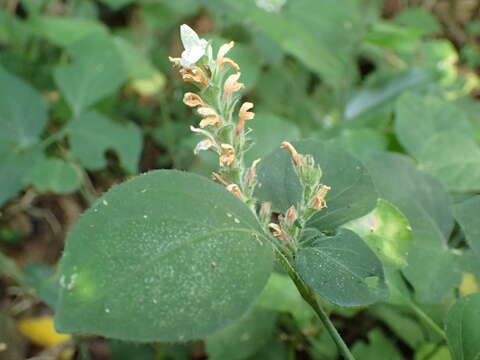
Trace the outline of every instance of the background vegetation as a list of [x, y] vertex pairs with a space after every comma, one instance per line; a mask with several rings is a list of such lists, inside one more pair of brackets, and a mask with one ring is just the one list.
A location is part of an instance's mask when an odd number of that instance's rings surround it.
[[428, 324], [430, 318], [442, 327], [447, 310], [459, 297], [480, 291], [480, 231], [477, 219], [480, 209], [480, 111], [478, 70], [480, 66], [480, 1], [281, 0], [2, 0], [0, 10], [0, 270], [0, 332], [0, 358], [14, 360], [37, 356], [89, 359], [272, 359], [336, 359], [336, 348], [287, 278], [275, 273], [259, 301], [259, 306], [239, 323], [203, 342], [181, 344], [132, 344], [92, 337], [61, 337], [49, 332], [57, 288], [55, 269], [66, 235], [79, 216], [102, 192], [134, 175], [156, 168], [184, 169], [207, 176], [216, 165], [213, 157], [191, 153], [197, 139], [188, 129], [199, 120], [181, 101], [186, 87], [168, 60], [168, 55], [178, 56], [182, 50], [177, 29], [184, 22], [217, 45], [232, 39], [237, 43], [230, 56], [241, 65], [245, 99], [255, 103], [256, 117], [249, 125], [256, 143], [247, 161], [266, 156], [284, 140], [319, 139], [338, 144], [361, 160], [370, 171], [381, 197], [396, 205], [411, 222], [414, 242], [403, 275], [408, 302], [393, 299], [365, 309], [329, 309], [338, 328], [358, 359], [410, 359], [421, 360], [474, 359], [479, 350], [473, 335], [466, 356], [455, 341], [451, 341], [452, 356], [442, 338]]

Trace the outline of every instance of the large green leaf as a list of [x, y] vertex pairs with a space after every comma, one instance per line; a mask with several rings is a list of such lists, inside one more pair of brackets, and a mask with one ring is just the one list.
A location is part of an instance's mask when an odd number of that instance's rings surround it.
[[446, 318], [446, 331], [448, 343], [452, 356], [453, 360], [478, 360], [480, 357], [480, 293], [478, 293], [460, 298], [452, 307], [449, 311]]
[[35, 16], [29, 19], [28, 24], [36, 35], [40, 36], [45, 38], [54, 44], [63, 47], [71, 45], [83, 38], [94, 35], [99, 36], [107, 34], [107, 28], [98, 22], [84, 18], [56, 16], [49, 16], [43, 15], [41, 16]]
[[39, 136], [46, 125], [48, 121], [47, 107], [40, 94], [26, 82], [7, 72], [0, 66], [0, 125], [2, 130], [0, 132], [0, 160], [6, 154], [30, 147], [38, 142]]
[[331, 236], [319, 235], [298, 250], [295, 261], [295, 268], [305, 282], [322, 296], [335, 304], [342, 306], [360, 306], [369, 304], [386, 298], [388, 293], [385, 282], [382, 264], [373, 252], [358, 235], [347, 229], [341, 228], [336, 235]]
[[418, 158], [421, 168], [425, 171], [433, 175], [446, 184], [449, 189], [456, 191], [480, 191], [480, 182], [478, 181], [480, 177], [480, 147], [471, 136], [459, 132], [451, 131], [442, 131], [434, 136], [427, 142]]
[[408, 265], [403, 271], [415, 289], [416, 296], [419, 300], [429, 303], [439, 303], [460, 283], [460, 274], [455, 253], [448, 249], [446, 242], [452, 230], [454, 222], [450, 210], [451, 201], [445, 189], [439, 182], [427, 175], [417, 170], [413, 161], [405, 156], [394, 154], [383, 153], [372, 156], [365, 164], [373, 178], [380, 196], [398, 207], [407, 218], [412, 229], [413, 241], [407, 260]]
[[128, 172], [135, 173], [138, 171], [138, 163], [142, 147], [142, 136], [140, 131], [136, 125], [131, 122], [124, 124], [119, 124], [112, 121], [96, 112], [87, 112], [73, 120], [68, 126], [67, 130], [70, 137], [71, 152], [84, 166], [90, 169], [96, 170], [104, 168], [106, 164], [105, 152], [110, 149], [115, 150], [119, 156], [120, 162]]
[[344, 226], [356, 232], [366, 242], [382, 261], [386, 265], [397, 268], [406, 266], [408, 253], [412, 242], [412, 237], [410, 224], [400, 210], [386, 200], [379, 199], [377, 206], [372, 212], [365, 216], [350, 222]]
[[81, 184], [81, 174], [77, 168], [72, 164], [58, 158], [45, 158], [40, 161], [36, 162], [25, 179], [25, 181], [31, 183], [41, 192], [52, 191], [58, 193], [68, 193], [77, 190]]
[[206, 339], [206, 349], [208, 354], [208, 358], [212, 360], [222, 360], [226, 359], [233, 360], [242, 360], [247, 358], [269, 342], [273, 336], [275, 327], [276, 313], [258, 307], [254, 307], [239, 321], [231, 325], [222, 331]]
[[480, 208], [480, 196], [477, 195], [455, 206], [454, 213], [457, 220], [460, 224], [465, 234], [467, 242], [472, 249], [480, 256], [480, 224], [479, 220]]
[[[248, 26], [254, 26], [264, 32], [286, 51], [297, 57], [311, 69], [317, 73], [332, 87], [336, 89], [349, 87], [356, 75], [353, 60], [357, 37], [351, 34], [359, 34], [362, 24], [360, 17], [362, 11], [355, 0], [346, 0], [341, 3], [331, 3], [322, 1], [298, 0], [289, 3], [281, 13], [270, 13], [261, 8], [257, 7], [254, 0], [224, 0], [220, 3], [226, 5], [228, 14], [236, 14], [235, 18], [248, 21]], [[219, 7], [218, 1], [204, 0], [213, 7]]]
[[55, 316], [57, 329], [62, 332], [92, 333], [119, 339], [142, 341], [185, 341], [204, 337], [228, 325], [244, 314], [262, 290], [272, 269], [273, 251], [268, 239], [250, 209], [222, 187], [201, 176], [170, 170], [161, 170], [142, 175], [113, 188], [101, 198], [82, 216], [69, 235], [59, 269], [61, 290]]
[[[311, 140], [292, 142], [301, 154], [311, 154], [323, 171], [322, 182], [332, 188], [326, 198], [328, 207], [312, 217], [309, 224], [321, 230], [332, 230], [345, 223], [366, 214], [375, 207], [377, 196], [372, 180], [363, 164], [336, 145]], [[300, 184], [293, 167], [289, 153], [285, 150], [278, 149], [269, 155], [259, 164], [258, 175], [259, 183], [256, 194], [262, 201], [271, 201], [275, 211], [285, 212], [289, 206], [299, 203], [302, 191]]]
[[69, 104], [75, 116], [77, 116], [84, 110], [106, 96], [115, 92], [128, 76], [122, 61], [120, 61], [121, 56], [112, 39], [105, 35], [97, 35], [99, 34], [85, 37], [71, 45], [67, 50], [70, 55], [72, 55], [75, 60], [73, 64], [63, 65], [58, 66], [54, 72], [55, 81]]

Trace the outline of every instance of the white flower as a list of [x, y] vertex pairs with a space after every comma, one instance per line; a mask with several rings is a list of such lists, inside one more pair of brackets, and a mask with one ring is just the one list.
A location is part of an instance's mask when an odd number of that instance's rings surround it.
[[189, 67], [193, 65], [198, 61], [205, 55], [208, 43], [205, 39], [200, 39], [196, 32], [186, 24], [182, 24], [180, 28], [180, 33], [182, 42], [185, 49], [182, 53], [180, 62], [181, 66], [185, 67]]

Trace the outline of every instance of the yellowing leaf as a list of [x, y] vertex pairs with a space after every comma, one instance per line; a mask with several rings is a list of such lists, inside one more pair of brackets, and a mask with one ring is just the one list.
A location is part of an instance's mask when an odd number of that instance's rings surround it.
[[463, 296], [471, 294], [478, 292], [480, 292], [480, 286], [476, 280], [475, 276], [473, 274], [469, 273], [465, 273], [464, 272], [462, 281], [459, 288], [461, 295]]
[[28, 318], [18, 321], [18, 327], [21, 333], [27, 337], [31, 342], [39, 346], [44, 347], [51, 347], [57, 345], [70, 339], [72, 337], [68, 334], [61, 334], [57, 333], [54, 327], [54, 322], [52, 316], [45, 316], [41, 317], [33, 318]]

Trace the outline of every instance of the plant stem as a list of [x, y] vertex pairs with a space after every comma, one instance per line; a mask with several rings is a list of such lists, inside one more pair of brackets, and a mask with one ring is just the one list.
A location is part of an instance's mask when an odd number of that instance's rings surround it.
[[409, 302], [408, 300], [408, 305], [416, 315], [440, 337], [444, 340], [447, 340], [446, 334], [429, 316], [420, 308], [410, 300]]
[[318, 316], [333, 340], [336, 344], [339, 351], [346, 360], [356, 360], [343, 340], [335, 327], [324, 310], [318, 302], [312, 289], [307, 285], [303, 281], [285, 256], [277, 248], [280, 260], [290, 276], [304, 300], [309, 304]]

